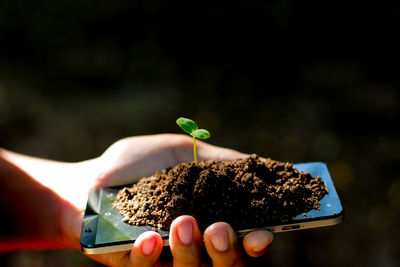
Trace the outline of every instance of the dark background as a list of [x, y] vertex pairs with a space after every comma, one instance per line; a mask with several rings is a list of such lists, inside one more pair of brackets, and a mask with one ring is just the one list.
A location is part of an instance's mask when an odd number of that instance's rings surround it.
[[[194, 118], [201, 126], [213, 132], [210, 143], [281, 160], [296, 162], [323, 161], [327, 163], [345, 208], [345, 222], [333, 227], [278, 234], [269, 254], [262, 261], [273, 266], [400, 266], [400, 232], [397, 226], [400, 208], [400, 179], [397, 169], [400, 157], [399, 120], [399, 44], [397, 40], [400, 5], [386, 4], [382, 1], [357, 2], [339, 1], [239, 1], [223, 2], [117, 1], [58, 0], [54, 1], [0, 1], [0, 146], [22, 153], [64, 161], [79, 161], [98, 156], [117, 139], [129, 136], [180, 131], [174, 122], [178, 116]], [[0, 254], [0, 266], [98, 266], [78, 252], [67, 250], [52, 251], [28, 251]]]

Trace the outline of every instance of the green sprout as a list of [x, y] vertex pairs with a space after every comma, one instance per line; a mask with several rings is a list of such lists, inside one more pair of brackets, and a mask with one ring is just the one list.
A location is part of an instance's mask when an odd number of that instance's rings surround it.
[[181, 117], [176, 120], [176, 122], [180, 128], [193, 137], [193, 141], [194, 147], [193, 151], [194, 155], [194, 161], [196, 165], [197, 167], [198, 165], [196, 147], [196, 138], [204, 140], [210, 138], [211, 135], [210, 132], [204, 129], [198, 129], [198, 126], [196, 122], [190, 119], [182, 117]]

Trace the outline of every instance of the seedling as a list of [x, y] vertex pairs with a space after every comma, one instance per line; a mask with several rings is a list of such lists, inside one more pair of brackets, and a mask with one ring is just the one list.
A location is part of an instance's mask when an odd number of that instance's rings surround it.
[[194, 159], [196, 166], [198, 166], [196, 147], [196, 138], [204, 140], [210, 138], [211, 135], [210, 132], [204, 129], [198, 129], [198, 126], [196, 122], [190, 119], [182, 117], [179, 117], [176, 122], [180, 128], [193, 137], [193, 141], [194, 149], [193, 147]]

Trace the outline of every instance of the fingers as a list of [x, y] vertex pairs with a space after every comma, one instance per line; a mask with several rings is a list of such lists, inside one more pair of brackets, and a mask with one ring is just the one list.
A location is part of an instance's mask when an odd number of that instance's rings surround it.
[[130, 266], [137, 267], [148, 267], [152, 266], [156, 263], [160, 256], [163, 246], [163, 241], [161, 237], [158, 233], [149, 231], [140, 235], [133, 245], [130, 256]]
[[[165, 134], [163, 135], [157, 135], [158, 137], [163, 139], [163, 143], [167, 144], [174, 158], [177, 163], [192, 161], [193, 159], [193, 139], [188, 136], [175, 134]], [[200, 160], [222, 160], [231, 161], [249, 156], [234, 150], [220, 147], [216, 146], [197, 140], [196, 142], [197, 146], [198, 158]]]
[[196, 220], [190, 216], [185, 215], [179, 217], [172, 222], [170, 229], [169, 239], [170, 245], [171, 253], [173, 257], [173, 267], [186, 266], [200, 266], [201, 260], [201, 256], [202, 236], [197, 224]]
[[243, 245], [244, 249], [249, 256], [253, 257], [257, 257], [261, 256], [267, 252], [274, 239], [272, 233], [266, 230], [256, 230], [246, 235], [243, 240]]
[[214, 267], [225, 266], [244, 266], [242, 259], [237, 237], [234, 231], [230, 225], [226, 223], [222, 222], [218, 222], [209, 226], [205, 231], [203, 237], [205, 246], [208, 253], [212, 261]]
[[198, 142], [198, 155], [200, 160], [207, 160], [211, 159], [214, 160], [231, 161], [248, 156], [249, 155], [231, 149], [225, 148], [220, 147], [212, 145], [199, 141]]

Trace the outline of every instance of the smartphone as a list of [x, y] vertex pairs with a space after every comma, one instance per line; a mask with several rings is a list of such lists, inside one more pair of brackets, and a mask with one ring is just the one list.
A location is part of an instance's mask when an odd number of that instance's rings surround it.
[[[89, 195], [86, 209], [83, 220], [81, 236], [81, 249], [86, 254], [98, 254], [130, 250], [137, 237], [142, 233], [149, 230], [155, 230], [161, 235], [165, 246], [168, 246], [168, 231], [156, 229], [150, 226], [135, 226], [122, 222], [122, 215], [112, 205], [118, 192], [123, 187], [106, 187], [91, 192]], [[328, 189], [328, 193], [320, 201], [320, 209], [314, 209], [296, 216], [290, 220], [280, 224], [266, 225], [262, 228], [252, 229], [241, 229], [237, 231], [238, 236], [243, 236], [252, 231], [259, 229], [266, 229], [274, 233], [335, 225], [339, 223], [343, 220], [343, 209], [326, 164], [321, 162], [293, 164], [294, 167], [303, 172], [308, 172], [313, 176], [320, 176], [324, 182]]]

